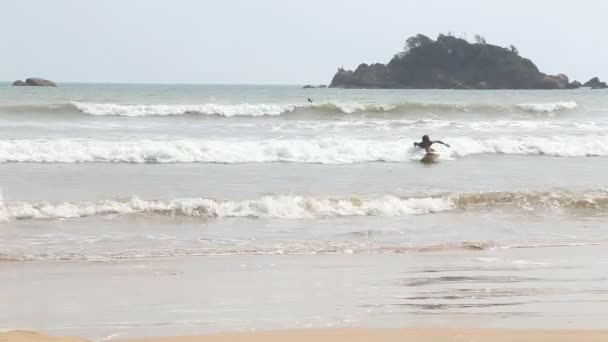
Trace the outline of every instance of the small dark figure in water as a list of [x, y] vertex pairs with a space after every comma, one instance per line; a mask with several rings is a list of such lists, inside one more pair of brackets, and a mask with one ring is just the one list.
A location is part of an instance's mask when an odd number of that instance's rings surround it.
[[310, 98], [308, 98], [308, 102], [312, 103], [314, 101]]
[[414, 142], [414, 146], [420, 148], [424, 149], [428, 153], [434, 152], [434, 150], [430, 146], [436, 143], [437, 143], [450, 147], [449, 145], [441, 141], [437, 140], [434, 141], [430, 140], [429, 136], [428, 135], [424, 135], [421, 142]]

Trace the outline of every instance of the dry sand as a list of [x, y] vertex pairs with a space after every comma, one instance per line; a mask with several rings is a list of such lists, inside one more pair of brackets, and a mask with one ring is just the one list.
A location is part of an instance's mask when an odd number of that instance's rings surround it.
[[581, 342], [608, 342], [608, 332], [593, 332], [589, 331], [581, 332], [572, 331], [550, 332], [533, 331], [521, 332], [486, 330], [446, 330], [442, 329], [430, 330], [417, 330], [413, 329], [403, 330], [367, 330], [350, 329], [346, 330], [273, 332], [226, 334], [192, 337], [124, 340], [124, 342], [237, 342], [371, 342], [511, 342], [530, 342], [535, 341], [568, 342], [572, 341]]
[[0, 342], [85, 342], [87, 341], [82, 339], [71, 337], [55, 337], [28, 331], [17, 331], [19, 330], [2, 333], [0, 333]]
[[[348, 329], [346, 330], [317, 330], [270, 332], [230, 333], [196, 336], [134, 339], [126, 340], [112, 340], [118, 342], [249, 342], [377, 342], [498, 342], [538, 342], [542, 341], [559, 342], [603, 342], [608, 341], [608, 331], [518, 331], [484, 330], [432, 329], [384, 330], [356, 329]], [[27, 331], [14, 331], [7, 333], [0, 333], [0, 342], [82, 342], [86, 340], [68, 337], [52, 337]]]

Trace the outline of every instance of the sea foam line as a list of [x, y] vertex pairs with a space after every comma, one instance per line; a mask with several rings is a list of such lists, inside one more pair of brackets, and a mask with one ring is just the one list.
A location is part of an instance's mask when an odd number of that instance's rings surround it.
[[492, 103], [436, 103], [414, 102], [392, 103], [366, 103], [333, 101], [313, 103], [250, 103], [228, 104], [207, 103], [201, 104], [127, 104], [82, 102], [74, 101], [70, 104], [83, 113], [99, 116], [161, 116], [191, 114], [216, 115], [228, 117], [239, 116], [275, 116], [292, 113], [298, 111], [309, 111], [319, 113], [340, 113], [344, 114], [363, 113], [403, 113], [460, 112], [499, 113], [517, 112], [540, 113], [552, 113], [560, 111], [578, 109], [578, 104], [574, 101], [568, 101], [541, 103], [508, 104]]
[[212, 218], [237, 217], [293, 219], [306, 219], [351, 216], [398, 216], [430, 213], [454, 209], [454, 204], [445, 198], [400, 198], [390, 195], [372, 199], [348, 198], [318, 198], [294, 195], [280, 195], [276, 196], [265, 196], [255, 200], [233, 201], [226, 201], [203, 198], [193, 198], [166, 200], [143, 200], [135, 196], [123, 201], [109, 200], [94, 202], [65, 202], [61, 203], [37, 202], [0, 201], [0, 220], [23, 219], [49, 219], [72, 218], [109, 215], [126, 215], [139, 213], [178, 216], [190, 216]]
[[222, 200], [207, 198], [195, 198], [147, 200], [135, 196], [122, 200], [105, 200], [93, 202], [64, 202], [56, 203], [44, 201], [36, 202], [0, 200], [0, 220], [27, 219], [64, 219], [96, 216], [141, 214], [214, 218], [229, 218], [238, 217], [280, 219], [310, 219], [363, 216], [402, 216], [435, 213], [458, 209], [463, 210], [485, 210], [502, 206], [508, 206], [528, 211], [544, 209], [549, 210], [594, 210], [603, 212], [608, 210], [608, 195], [605, 190], [582, 192], [555, 191], [551, 192], [502, 192], [450, 193], [413, 197], [399, 197], [391, 194], [370, 198], [363, 198], [358, 196], [344, 197], [289, 195], [269, 195], [249, 200]]
[[[129, 140], [69, 139], [8, 139], [0, 140], [0, 162], [73, 163], [98, 162], [133, 163], [255, 163], [282, 162], [330, 164], [347, 164], [367, 162], [400, 162], [420, 159], [422, 152], [412, 147], [414, 141], [408, 139], [388, 140], [343, 138], [329, 138], [238, 140], [209, 140], [193, 139], [171, 140], [149, 140], [145, 139]], [[563, 157], [608, 156], [608, 136], [600, 134], [578, 135], [540, 137], [528, 136], [506, 136], [484, 139], [479, 139], [464, 137], [445, 137], [451, 148], [437, 146], [443, 159], [448, 159], [478, 154], [548, 155]]]

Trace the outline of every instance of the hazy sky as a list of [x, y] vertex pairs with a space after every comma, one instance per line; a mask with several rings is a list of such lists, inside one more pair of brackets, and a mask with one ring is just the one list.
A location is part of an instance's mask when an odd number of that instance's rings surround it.
[[585, 81], [595, 75], [608, 79], [608, 0], [520, 0], [500, 1], [476, 0], [160, 0], [2, 0], [0, 12], [0, 80], [10, 81], [31, 76], [42, 76], [56, 81], [109, 82], [287, 84], [328, 83], [338, 67], [352, 68], [363, 62], [386, 62], [401, 49], [406, 38], [419, 32], [434, 37], [442, 31], [472, 37], [477, 33], [484, 35], [490, 43], [517, 46], [521, 54], [533, 60], [542, 71], [549, 73], [566, 73], [570, 78]]

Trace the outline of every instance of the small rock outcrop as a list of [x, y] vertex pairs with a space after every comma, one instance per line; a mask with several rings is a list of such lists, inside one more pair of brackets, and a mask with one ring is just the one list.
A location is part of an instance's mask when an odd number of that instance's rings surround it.
[[323, 88], [327, 88], [327, 86], [325, 85], [316, 85], [318, 86], [308, 84], [308, 85], [303, 86], [302, 88], [304, 89], [308, 89]]
[[27, 78], [25, 82], [30, 86], [46, 86], [55, 87], [58, 85], [52, 81], [46, 79], [40, 78]]
[[541, 83], [539, 83], [539, 88], [550, 89], [568, 89], [570, 86], [569, 78], [563, 74], [559, 74], [557, 75], [547, 75], [543, 78]]
[[593, 89], [603, 89], [608, 88], [608, 84], [605, 82], [599, 81], [601, 80], [597, 77], [594, 77], [587, 82], [583, 84], [583, 87], [589, 87]]
[[20, 80], [15, 81], [12, 85], [15, 86], [40, 86], [57, 87], [57, 84], [54, 82], [46, 79], [40, 78], [28, 78], [24, 81]]
[[569, 90], [570, 89], [577, 89], [581, 87], [582, 87], [582, 86], [581, 82], [580, 82], [576, 80], [572, 82], [568, 85]]

